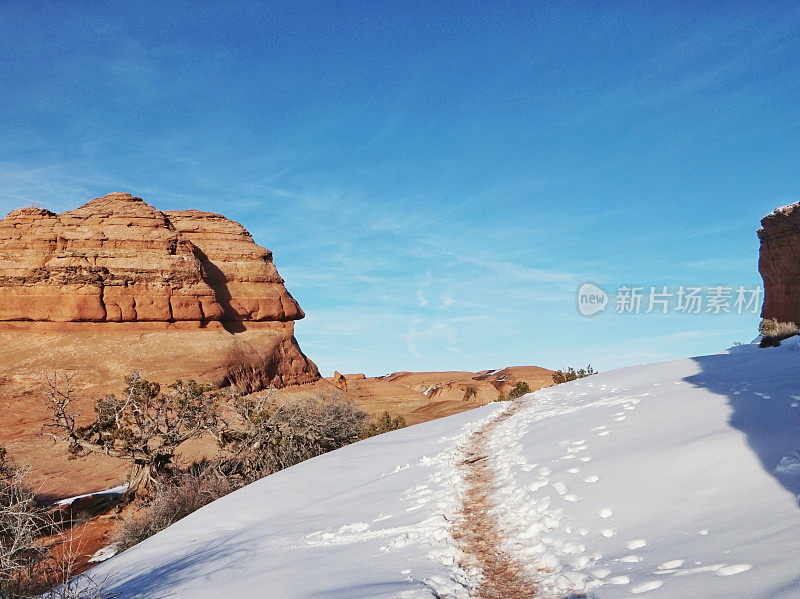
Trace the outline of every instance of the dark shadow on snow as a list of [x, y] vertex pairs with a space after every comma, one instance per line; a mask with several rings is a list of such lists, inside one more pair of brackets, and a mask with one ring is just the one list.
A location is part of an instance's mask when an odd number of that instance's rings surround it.
[[[191, 552], [170, 559], [153, 568], [136, 571], [133, 575], [127, 576], [115, 570], [116, 557], [111, 559], [103, 568], [109, 568], [111, 574], [108, 582], [111, 596], [127, 599], [151, 599], [157, 596], [175, 596], [175, 590], [182, 582], [202, 578], [221, 570], [235, 571], [242, 560], [252, 559], [252, 555], [244, 555], [228, 537], [194, 548]], [[86, 573], [91, 576], [94, 572], [90, 570]], [[149, 538], [143, 543], [152, 542]]]
[[[759, 349], [751, 345], [731, 348], [730, 354], [713, 355], [693, 358], [702, 368], [702, 372], [683, 379], [694, 385], [727, 397], [732, 410], [730, 425], [744, 433], [750, 446], [761, 462], [764, 469], [797, 498], [800, 493], [800, 473], [793, 474], [776, 470], [783, 457], [795, 455], [800, 449], [800, 407], [792, 407], [792, 403], [800, 403], [800, 346], [785, 343], [784, 347]], [[692, 418], [691, 410], [687, 410], [686, 418]]]

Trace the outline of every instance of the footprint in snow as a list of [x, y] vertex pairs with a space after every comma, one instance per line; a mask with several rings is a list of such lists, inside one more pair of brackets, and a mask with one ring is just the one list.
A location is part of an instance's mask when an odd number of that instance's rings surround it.
[[604, 432], [600, 432], [598, 436], [602, 436], [600, 437], [607, 436], [609, 433], [609, 431], [602, 431]]
[[611, 574], [611, 570], [602, 568], [594, 570], [592, 570], [591, 573], [595, 578], [602, 579], [606, 577], [610, 574]]
[[716, 574], [720, 576], [727, 576], [739, 574], [746, 571], [751, 570], [753, 566], [749, 564], [736, 564], [734, 565], [724, 566], [716, 571]]
[[573, 474], [576, 474], [581, 472], [580, 468], [576, 467], [575, 467], [568, 469], [566, 472]]
[[592, 475], [587, 477], [584, 479], [584, 482], [589, 483], [593, 483], [598, 481], [599, 479], [600, 478], [596, 475]]
[[670, 570], [680, 568], [684, 564], [684, 560], [676, 559], [678, 560], [673, 560], [665, 562], [659, 565], [657, 569]]
[[644, 547], [647, 545], [646, 541], [643, 539], [636, 539], [638, 540], [634, 540], [627, 543], [627, 546], [629, 550], [633, 550]]
[[556, 492], [560, 495], [566, 494], [567, 488], [564, 482], [556, 482], [552, 484], [552, 485]]
[[629, 555], [618, 559], [617, 561], [625, 563], [637, 563], [642, 561], [644, 559], [640, 556], [636, 555]]
[[775, 469], [775, 471], [781, 474], [794, 475], [800, 475], [800, 455], [783, 456]]
[[574, 561], [574, 566], [576, 570], [581, 570], [587, 566], [593, 560], [587, 556], [580, 556]]
[[534, 492], [538, 490], [543, 487], [547, 486], [550, 483], [546, 480], [540, 479], [528, 484], [526, 488], [529, 491]]
[[620, 422], [618, 421], [623, 421], [627, 418], [624, 416], [620, 416], [618, 417], [617, 417], [613, 420]]
[[607, 538], [611, 538], [617, 534], [615, 530], [613, 529], [603, 529], [601, 532], [602, 535]]
[[343, 533], [362, 532], [369, 529], [369, 524], [365, 522], [356, 522], [351, 524], [342, 526], [338, 532]]
[[651, 591], [659, 588], [663, 585], [663, 581], [654, 580], [635, 586], [630, 589], [630, 593], [635, 594], [639, 594]]
[[613, 515], [613, 511], [609, 508], [603, 508], [598, 511], [598, 515], [602, 518], [604, 519], [609, 517]]

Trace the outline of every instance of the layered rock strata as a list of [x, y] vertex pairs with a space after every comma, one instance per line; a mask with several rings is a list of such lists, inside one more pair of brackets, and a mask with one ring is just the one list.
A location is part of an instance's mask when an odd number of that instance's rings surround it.
[[[293, 336], [293, 322], [305, 316], [296, 301], [287, 291], [268, 250], [258, 245], [241, 225], [218, 214], [193, 210], [164, 212], [127, 193], [113, 193], [61, 214], [33, 207], [14, 210], [0, 221], [0, 330], [50, 333], [86, 335], [97, 341], [105, 332], [117, 339], [121, 335], [130, 337], [132, 347], [149, 338], [155, 346], [135, 356], [122, 352], [110, 357], [119, 362], [121, 368], [136, 367], [152, 372], [174, 369], [175, 364], [157, 364], [141, 358], [151, 354], [154, 360], [172, 360], [179, 364], [185, 355], [195, 355], [197, 348], [207, 347], [207, 369], [219, 383], [233, 383], [251, 392], [269, 385], [281, 386], [318, 380], [317, 367], [303, 355]], [[192, 348], [169, 344], [169, 336], [152, 332], [199, 329]], [[82, 363], [61, 365], [80, 371]], [[102, 340], [95, 343], [102, 352]]]

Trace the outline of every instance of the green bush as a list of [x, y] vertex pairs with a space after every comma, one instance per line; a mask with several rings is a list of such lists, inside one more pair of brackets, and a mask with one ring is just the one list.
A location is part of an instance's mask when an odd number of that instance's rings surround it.
[[528, 383], [523, 381], [520, 381], [510, 390], [508, 394], [501, 393], [498, 397], [498, 401], [507, 401], [516, 399], [532, 391]]
[[597, 373], [590, 364], [585, 369], [581, 368], [577, 370], [571, 367], [564, 370], [558, 370], [553, 373], [552, 377], [555, 384], [558, 384], [575, 380], [593, 375]]
[[526, 394], [531, 392], [530, 386], [526, 382], [522, 381], [517, 383], [513, 389], [509, 392], [508, 397], [510, 399], [515, 399], [520, 397]]

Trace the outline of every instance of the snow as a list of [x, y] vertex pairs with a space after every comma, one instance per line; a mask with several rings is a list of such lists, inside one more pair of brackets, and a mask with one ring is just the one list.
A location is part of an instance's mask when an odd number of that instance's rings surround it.
[[128, 485], [127, 483], [116, 487], [101, 491], [79, 495], [60, 500], [53, 503], [53, 507], [66, 507], [71, 505], [75, 501], [84, 498], [105, 495], [120, 495], [127, 491]]
[[111, 544], [111, 545], [104, 547], [100, 549], [92, 555], [88, 561], [88, 563], [99, 563], [107, 560], [117, 554], [118, 548], [116, 544]]
[[763, 218], [766, 218], [773, 215], [789, 213], [797, 207], [800, 202], [797, 202], [790, 204], [776, 208], [770, 213]]
[[[742, 345], [722, 354], [623, 369], [538, 391], [523, 398], [524, 406], [497, 425], [489, 442], [497, 481], [498, 518], [506, 534], [503, 549], [518, 558], [541, 585], [542, 597], [565, 597], [574, 590], [600, 599], [635, 596], [676, 599], [691, 597], [800, 597], [800, 579], [795, 558], [800, 552], [798, 496], [800, 486], [800, 389], [797, 385], [800, 343], [795, 337], [776, 349]], [[309, 461], [266, 478], [209, 505], [148, 540], [95, 567], [92, 574], [110, 575], [111, 590], [121, 597], [399, 597], [403, 598], [468, 597], [480, 574], [460, 568], [462, 555], [450, 532], [465, 485], [458, 466], [468, 435], [500, 415], [510, 404], [492, 404], [476, 410], [375, 437]]]

